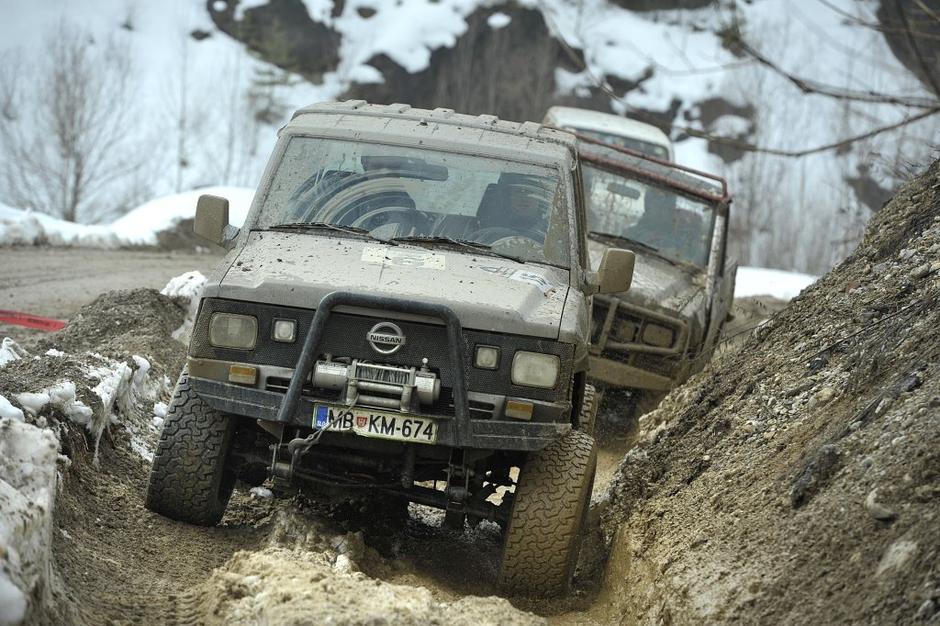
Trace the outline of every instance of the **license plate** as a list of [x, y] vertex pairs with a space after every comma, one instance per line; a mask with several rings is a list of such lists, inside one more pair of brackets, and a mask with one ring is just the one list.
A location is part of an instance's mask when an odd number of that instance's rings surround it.
[[313, 426], [318, 429], [326, 427], [331, 431], [350, 432], [363, 436], [392, 440], [432, 444], [436, 441], [437, 425], [433, 420], [412, 415], [381, 412], [366, 408], [317, 404], [314, 409]]

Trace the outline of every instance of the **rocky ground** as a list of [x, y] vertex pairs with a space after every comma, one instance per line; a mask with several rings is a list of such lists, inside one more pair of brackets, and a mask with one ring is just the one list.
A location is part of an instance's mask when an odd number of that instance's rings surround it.
[[[151, 451], [185, 347], [171, 337], [185, 319], [186, 303], [146, 289], [105, 293], [75, 315], [66, 330], [32, 338], [0, 370], [0, 393], [23, 418], [0, 418], [0, 449], [26, 428], [42, 433], [41, 442], [58, 441], [59, 456], [43, 457], [56, 485], [54, 509], [28, 497], [28, 475], [0, 481], [0, 506], [23, 524], [12, 529], [0, 522], [0, 532], [32, 533], [38, 540], [20, 554], [0, 554], [0, 570], [27, 590], [27, 623], [519, 623], [910, 623], [940, 621], [940, 506], [940, 163], [923, 176], [909, 184], [873, 220], [864, 243], [850, 258], [789, 305], [761, 300], [738, 303], [738, 316], [716, 361], [632, 428], [619, 423], [599, 459], [600, 474], [573, 595], [545, 602], [494, 596], [501, 535], [494, 524], [454, 533], [442, 528], [440, 513], [412, 505], [409, 519], [394, 524], [369, 506], [328, 504], [299, 495], [274, 499], [265, 491], [237, 491], [220, 527], [202, 528], [171, 522], [142, 507]], [[607, 394], [606, 420], [616, 422], [618, 394]], [[10, 459], [0, 458], [0, 477], [11, 471]]]

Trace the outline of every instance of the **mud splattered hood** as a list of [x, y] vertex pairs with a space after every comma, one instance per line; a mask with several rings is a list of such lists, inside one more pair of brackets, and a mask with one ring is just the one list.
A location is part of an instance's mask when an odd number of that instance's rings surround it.
[[452, 248], [403, 245], [394, 246], [358, 239], [307, 234], [251, 231], [220, 283], [207, 285], [204, 296], [244, 300], [315, 309], [325, 295], [340, 290], [440, 303], [452, 307], [465, 328], [557, 339], [563, 310], [569, 289], [567, 271], [531, 263], [524, 264], [496, 257], [463, 252]]
[[[675, 265], [652, 254], [637, 251], [633, 281], [629, 291], [617, 295], [624, 301], [656, 310], [680, 315], [688, 319], [695, 315], [695, 309], [701, 307], [704, 301], [705, 271], [697, 271], [690, 267]], [[611, 246], [589, 239], [589, 250], [592, 267], [596, 268], [599, 264], [604, 251]]]

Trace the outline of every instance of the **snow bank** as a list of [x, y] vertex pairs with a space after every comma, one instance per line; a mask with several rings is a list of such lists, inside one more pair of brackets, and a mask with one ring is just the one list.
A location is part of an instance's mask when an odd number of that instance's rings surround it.
[[173, 228], [179, 221], [194, 218], [197, 198], [205, 194], [221, 196], [227, 198], [230, 204], [229, 215], [231, 225], [239, 227], [244, 223], [254, 195], [254, 189], [239, 187], [207, 187], [160, 198], [144, 204], [128, 213], [111, 224], [111, 229], [122, 240], [134, 245], [153, 245], [157, 243], [157, 233]]
[[23, 620], [32, 599], [37, 597], [48, 598], [49, 592], [44, 583], [50, 577], [50, 566], [52, 518], [56, 484], [56, 461], [58, 457], [58, 441], [53, 432], [4, 416], [0, 421], [0, 624], [17, 624]]
[[801, 273], [774, 269], [755, 267], [739, 267], [737, 271], [734, 298], [740, 298], [754, 296], [769, 296], [783, 300], [790, 300], [811, 284], [816, 281], [818, 277]]
[[207, 280], [205, 276], [199, 271], [191, 271], [178, 276], [170, 280], [160, 293], [169, 297], [189, 299], [189, 304], [183, 324], [172, 333], [173, 338], [182, 343], [188, 344], [197, 312], [199, 301]]
[[245, 221], [255, 190], [239, 187], [207, 187], [159, 198], [144, 204], [108, 225], [95, 224], [91, 225], [68, 222], [48, 215], [14, 208], [0, 204], [0, 246], [45, 244], [56, 246], [104, 248], [109, 249], [119, 247], [157, 245], [158, 233], [173, 229], [181, 220], [194, 218], [197, 199], [200, 195], [207, 194], [224, 196], [230, 200], [230, 222], [239, 228]]

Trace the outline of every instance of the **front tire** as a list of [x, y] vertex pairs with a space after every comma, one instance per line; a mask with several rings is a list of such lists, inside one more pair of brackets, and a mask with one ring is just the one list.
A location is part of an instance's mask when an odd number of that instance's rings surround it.
[[498, 577], [499, 586], [507, 593], [531, 596], [561, 595], [569, 590], [581, 544], [581, 532], [589, 506], [596, 465], [596, 451], [593, 437], [582, 431], [574, 430], [544, 449], [530, 455], [520, 473], [509, 522], [506, 529], [502, 563]]
[[235, 419], [213, 409], [192, 390], [185, 370], [180, 376], [169, 407], [152, 466], [145, 504], [148, 509], [175, 520], [206, 526], [215, 525], [221, 520], [234, 486], [234, 476], [226, 470], [226, 461], [235, 430]]

